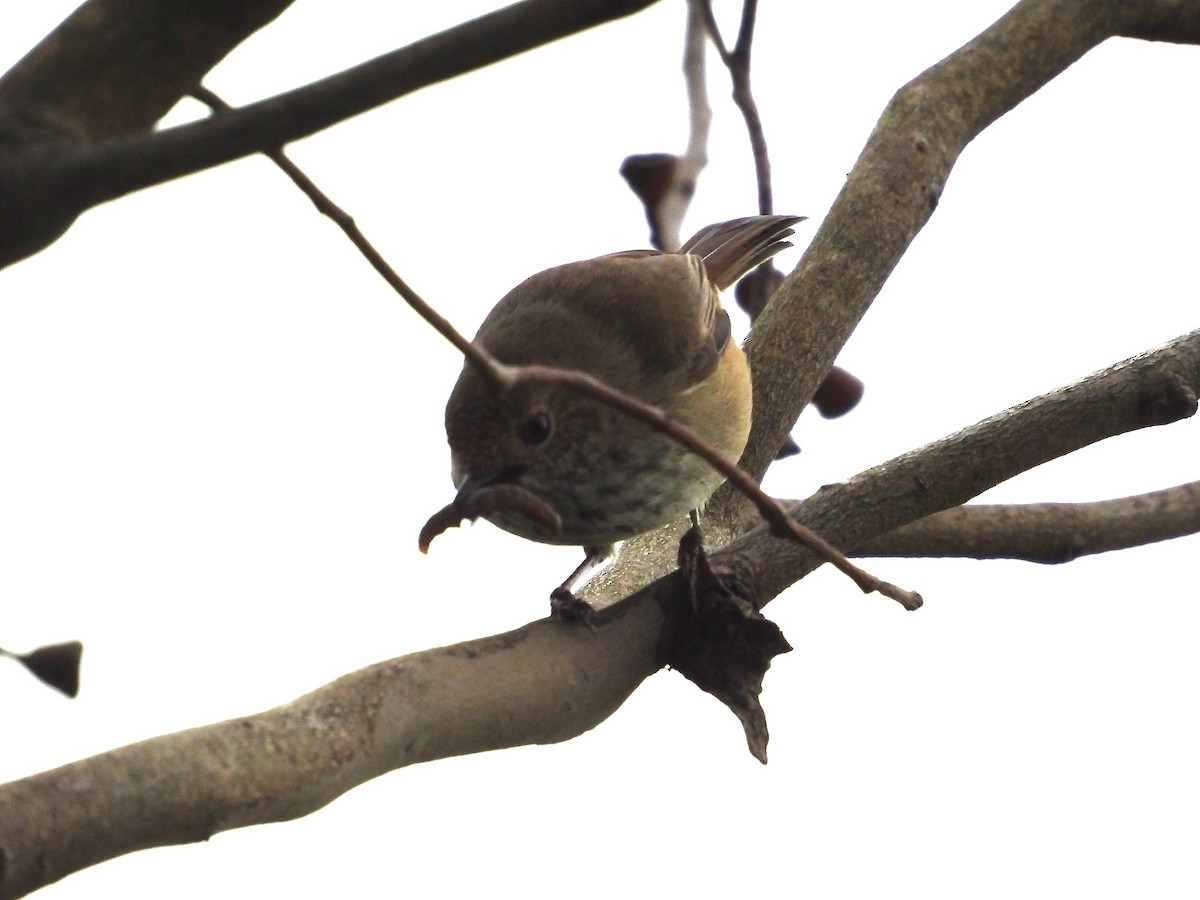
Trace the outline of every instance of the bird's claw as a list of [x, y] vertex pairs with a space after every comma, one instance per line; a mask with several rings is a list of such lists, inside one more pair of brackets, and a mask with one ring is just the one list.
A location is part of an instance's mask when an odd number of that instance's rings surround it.
[[580, 599], [565, 586], [560, 586], [552, 591], [550, 599], [551, 611], [551, 616], [567, 623], [580, 623], [587, 626], [591, 632], [595, 633], [597, 611], [586, 602]]

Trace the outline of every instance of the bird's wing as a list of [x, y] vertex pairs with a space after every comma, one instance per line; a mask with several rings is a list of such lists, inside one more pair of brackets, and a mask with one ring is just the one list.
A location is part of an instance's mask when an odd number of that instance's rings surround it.
[[705, 228], [676, 253], [647, 250], [627, 251], [556, 267], [532, 276], [503, 298], [485, 321], [477, 338], [502, 361], [515, 364], [536, 362], [580, 369], [653, 403], [705, 381], [716, 368], [732, 333], [728, 315], [720, 306], [719, 290], [783, 247], [796, 217], [775, 216], [744, 219]]

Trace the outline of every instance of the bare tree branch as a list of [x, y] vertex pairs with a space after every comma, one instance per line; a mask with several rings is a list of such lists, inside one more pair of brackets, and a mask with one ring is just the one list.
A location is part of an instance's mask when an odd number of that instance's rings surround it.
[[969, 505], [947, 510], [919, 520], [858, 546], [855, 555], [865, 557], [966, 557], [978, 559], [1017, 559], [1050, 564], [1068, 562], [1082, 556], [1129, 548], [1180, 537], [1200, 532], [1200, 481], [1144, 494], [1098, 502], [1006, 505]]
[[234, 5], [218, 0], [89, 0], [0, 78], [0, 266], [29, 255], [58, 239], [84, 207], [54, 195], [53, 172], [61, 155], [106, 139], [147, 131], [183, 94], [245, 38], [274, 19], [292, 0], [254, 0]]
[[761, 478], [845, 342], [894, 267], [932, 213], [951, 170], [963, 148], [988, 125], [1044, 85], [1096, 45], [1113, 36], [1200, 43], [1200, 6], [1163, 0], [1134, 3], [1111, 3], [1106, 0], [1024, 0], [977, 38], [900, 89], [882, 115], [841, 192], [799, 264], [757, 322], [746, 346], [755, 380], [753, 431], [741, 465]]
[[359, 784], [396, 768], [428, 760], [528, 743], [551, 743], [575, 737], [607, 718], [644, 679], [660, 667], [655, 641], [662, 630], [663, 613], [652, 603], [629, 608], [606, 623], [599, 637], [551, 619], [535, 622], [513, 632], [381, 663], [344, 677], [289, 704], [264, 713], [148, 740], [0, 786], [0, 898], [18, 897], [90, 865], [139, 849], [205, 840], [218, 832], [252, 824], [288, 820], [312, 812]]
[[[982, 34], [899, 90], [883, 113], [840, 194], [800, 262], [756, 321], [745, 346], [754, 378], [753, 430], [740, 464], [750, 475], [761, 477], [831, 367], [838, 353], [905, 250], [931, 215], [959, 152], [982, 130], [1110, 35], [1200, 43], [1200, 8], [1181, 7], [1167, 0], [1113, 6], [1101, 0], [1024, 0]], [[620, 563], [602, 573], [582, 592], [592, 606], [604, 606], [675, 567], [674, 547], [682, 528], [635, 538], [626, 545]], [[730, 484], [719, 489], [706, 507], [709, 534], [732, 538], [757, 526], [756, 512]], [[886, 530], [943, 509], [962, 504], [986, 488], [982, 486], [951, 502], [900, 514]], [[838, 546], [855, 546], [810, 518], [808, 505], [797, 516]], [[994, 480], [980, 479], [988, 487], [1012, 476], [998, 471]], [[978, 458], [972, 464], [1003, 466], [1003, 460]], [[787, 574], [777, 581], [779, 589], [796, 579]]]
[[[438, 758], [518, 745], [566, 740], [601, 723], [666, 657], [688, 597], [675, 571], [607, 611], [594, 633], [553, 620], [538, 621], [510, 633], [402, 657], [352, 674], [278, 709], [139, 743], [0, 786], [0, 898], [16, 897], [96, 862], [139, 849], [205, 839], [224, 829], [303, 816], [356, 785], [392, 769]], [[860, 546], [884, 529], [898, 527], [888, 507], [937, 509], [955, 505], [1003, 479], [984, 460], [1012, 458], [1015, 472], [1109, 435], [1173, 421], [1194, 412], [1200, 380], [1200, 331], [1032, 401], [794, 504], [792, 511], [837, 541]], [[715, 555], [753, 570], [761, 600], [771, 597], [820, 563], [762, 527]]]
[[[525, 0], [516, 4], [455, 27], [321, 81], [205, 120], [153, 134], [131, 134], [95, 143], [57, 142], [50, 148], [37, 144], [0, 157], [0, 197], [4, 200], [0, 222], [0, 264], [7, 264], [39, 250], [62, 233], [83, 210], [141, 189], [296, 140], [419, 89], [493, 63], [607, 21], [630, 14], [650, 5], [655, 0]], [[188, 85], [174, 84], [175, 101], [197, 85], [205, 68]], [[0, 81], [0, 104], [12, 115], [19, 115]], [[58, 54], [39, 54], [38, 66], [53, 66]], [[169, 3], [153, 2], [150, 8], [169, 7]]]
[[0, 79], [0, 143], [9, 153], [36, 139], [56, 139], [78, 145], [148, 131], [202, 77], [251, 34], [272, 21], [289, 6], [293, 0], [249, 0], [235, 5], [219, 0], [92, 0], [83, 4]]
[[[1200, 386], [1200, 330], [1167, 344], [989, 418], [948, 437], [874, 467], [841, 484], [828, 485], [806, 500], [789, 506], [789, 512], [853, 554], [870, 539], [937, 512], [959, 506], [988, 489], [1024, 471], [1104, 439], [1141, 428], [1171, 423], [1195, 414]], [[815, 558], [770, 538], [761, 528], [729, 544], [722, 552], [744, 556], [755, 566], [761, 599], [775, 596], [821, 564]]]

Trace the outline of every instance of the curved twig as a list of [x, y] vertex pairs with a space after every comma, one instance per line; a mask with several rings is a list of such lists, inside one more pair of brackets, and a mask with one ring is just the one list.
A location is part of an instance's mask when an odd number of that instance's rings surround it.
[[527, 365], [510, 369], [516, 382], [528, 381], [559, 385], [578, 392], [644, 422], [703, 459], [726, 478], [730, 484], [752, 502], [774, 536], [791, 540], [807, 548], [848, 576], [865, 593], [878, 592], [898, 602], [909, 611], [919, 609], [923, 602], [919, 593], [906, 590], [876, 577], [857, 566], [832, 544], [793, 516], [777, 501], [765, 493], [754, 479], [735, 463], [725, 458], [685, 424], [672, 418], [660, 409], [637, 400], [580, 371], [541, 366]]
[[[309, 199], [320, 213], [328, 217], [337, 225], [383, 279], [428, 323], [444, 338], [461, 352], [499, 391], [508, 386], [512, 380], [505, 375], [506, 368], [467, 339], [405, 282], [366, 237], [352, 217], [325, 195], [307, 175], [288, 158], [281, 147], [272, 147], [263, 151], [292, 181]], [[192, 89], [191, 95], [208, 106], [216, 113], [227, 114], [231, 108], [217, 94], [201, 86]]]
[[713, 15], [711, 0], [700, 2], [708, 33], [730, 74], [733, 88], [732, 97], [745, 122], [755, 167], [759, 213], [765, 215], [773, 213], [773, 195], [769, 156], [762, 120], [751, 86], [751, 54], [757, 10], [757, 0], [744, 0], [738, 34], [733, 49], [728, 49]]
[[[865, 592], [880, 592], [913, 611], [922, 605], [920, 595], [879, 579], [854, 564], [842, 552], [805, 526], [791, 518], [779, 504], [767, 495], [749, 475], [724, 457], [687, 426], [654, 407], [613, 388], [595, 378], [578, 371], [542, 366], [509, 366], [494, 359], [482, 347], [467, 340], [396, 273], [349, 216], [315, 185], [279, 148], [273, 148], [266, 153], [310, 199], [319, 211], [333, 220], [387, 282], [420, 315], [457, 348], [501, 392], [522, 383], [538, 382], [566, 387], [649, 424], [708, 462], [749, 497], [778, 536], [788, 537], [808, 547], [850, 577]], [[453, 517], [471, 517], [472, 510], [460, 510], [453, 504], [436, 513], [422, 530], [420, 541], [423, 552], [436, 534], [451, 527]], [[192, 93], [218, 113], [228, 108], [216, 94], [201, 87]], [[551, 509], [540, 510], [540, 517], [557, 516]], [[529, 494], [524, 502], [540, 502]]]

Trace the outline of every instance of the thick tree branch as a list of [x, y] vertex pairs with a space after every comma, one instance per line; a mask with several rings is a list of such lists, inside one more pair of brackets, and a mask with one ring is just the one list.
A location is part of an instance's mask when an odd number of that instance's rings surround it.
[[[1026, 470], [1103, 439], [1146, 427], [1170, 423], [1195, 414], [1200, 388], [1200, 330], [1181, 337], [1159, 349], [1138, 356], [984, 420], [960, 432], [872, 468], [843, 483], [826, 486], [811, 497], [788, 508], [788, 512], [854, 555], [867, 541], [921, 518], [962, 505], [986, 490]], [[722, 552], [742, 556], [755, 566], [761, 598], [772, 598], [821, 564], [813, 555], [784, 545], [759, 528], [727, 546]]]
[[[91, 207], [153, 185], [296, 140], [409, 93], [645, 8], [656, 0], [527, 0], [455, 27], [305, 87], [209, 119], [154, 134], [135, 134], [95, 143], [57, 143], [50, 152], [40, 144], [0, 157], [0, 264], [8, 264], [45, 246], [60, 234], [78, 214]], [[172, 87], [176, 101], [197, 84], [199, 76], [191, 83]], [[0, 103], [11, 115], [19, 113], [0, 89]]]
[[250, 0], [235, 4], [225, 0], [89, 0], [0, 78], [3, 112], [0, 116], [0, 142], [11, 151], [32, 139], [53, 135], [76, 144], [147, 131], [197, 82], [244, 39], [276, 18], [293, 0]]
[[529, 743], [551, 743], [572, 738], [606, 719], [643, 680], [659, 668], [656, 640], [664, 625], [661, 609], [651, 603], [632, 606], [606, 623], [599, 636], [551, 619], [536, 622], [510, 633], [407, 656], [352, 673], [289, 704], [267, 712], [145, 741], [0, 786], [0, 898], [18, 897], [80, 869], [134, 850], [204, 840], [221, 831], [253, 824], [287, 820], [312, 812], [359, 784], [391, 770], [423, 761]]
[[[305, 815], [356, 785], [392, 769], [438, 758], [518, 745], [566, 740], [601, 723], [663, 661], [688, 600], [681, 579], [675, 572], [605, 612], [595, 632], [546, 619], [510, 633], [402, 657], [352, 674], [274, 711], [145, 741], [0, 787], [0, 898], [15, 897], [99, 861], [147, 847], [205, 839], [220, 830]], [[822, 491], [792, 509], [814, 527], [851, 547], [909, 520], [959, 503], [1022, 469], [1113, 434], [1176, 420], [1194, 412], [1200, 380], [1200, 331], [1052, 393]], [[818, 564], [762, 527], [713, 557], [754, 571], [760, 601], [774, 595]], [[999, 476], [986, 460], [1012, 459]]]
[[965, 557], [979, 559], [1017, 559], [1043, 563], [1065, 563], [1082, 556], [1144, 545], [1200, 532], [1200, 480], [1155, 492], [1098, 502], [1003, 505], [967, 505], [931, 515], [856, 547], [856, 557]]
[[1108, 37], [1123, 36], [1191, 43], [1200, 42], [1200, 5], [1160, 0], [1115, 4], [1106, 0], [1024, 0], [977, 38], [899, 90], [879, 120], [844, 187], [799, 264], [757, 322], [746, 347], [755, 377], [754, 429], [741, 465], [760, 478], [856, 325], [907, 248], [931, 215], [961, 150], [986, 127]]
[[[760, 479], [891, 271], [930, 216], [959, 153], [977, 134], [1109, 36], [1200, 43], [1200, 7], [1159, 0], [1136, 4], [1112, 4], [1104, 0], [1024, 0], [982, 34], [899, 90], [886, 108], [826, 218], [799, 263], [758, 318], [745, 346], [754, 376], [753, 428], [740, 466]], [[681, 527], [629, 541], [620, 563], [600, 575], [583, 593], [594, 606], [609, 603], [671, 568]], [[729, 539], [757, 526], [756, 512], [731, 485], [724, 485], [707, 504], [709, 534]], [[905, 518], [889, 527], [965, 502], [983, 487], [957, 500]], [[800, 518], [836, 545], [854, 547], [805, 516]], [[998, 473], [992, 485], [1012, 476]], [[795, 579], [781, 578], [781, 588]]]
[[237, 4], [215, 0], [89, 0], [0, 78], [0, 266], [33, 253], [59, 238], [82, 209], [50, 193], [54, 184], [40, 184], [41, 167], [56, 168], [60, 154], [106, 139], [147, 131], [206, 73], [244, 39], [279, 15], [292, 0], [250, 0]]

